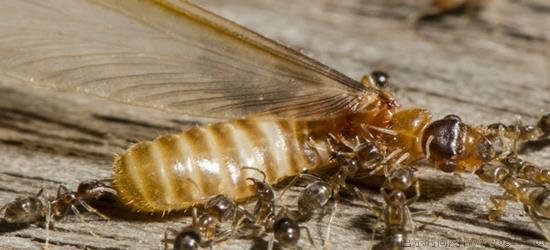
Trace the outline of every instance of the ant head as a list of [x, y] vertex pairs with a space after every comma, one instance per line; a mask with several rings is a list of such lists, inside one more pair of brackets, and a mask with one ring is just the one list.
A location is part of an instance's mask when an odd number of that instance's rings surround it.
[[300, 238], [300, 228], [295, 221], [291, 219], [286, 217], [282, 217], [275, 221], [273, 228], [275, 237], [280, 244], [285, 247], [291, 247], [295, 246], [298, 242]]
[[249, 178], [246, 179], [252, 182], [253, 182], [253, 187], [255, 191], [256, 195], [257, 195], [263, 199], [268, 200], [273, 200], [275, 196], [273, 190], [270, 185], [263, 181], [253, 178]]
[[386, 88], [389, 82], [389, 75], [383, 71], [382, 71], [377, 70], [373, 71], [369, 74], [364, 76], [362, 80], [361, 81], [364, 85], [379, 88], [377, 89], [381, 89]]
[[459, 117], [455, 115], [448, 115], [442, 119], [432, 122], [424, 129], [422, 139], [422, 144], [424, 152], [427, 157], [436, 167], [445, 172], [450, 173], [456, 171], [473, 171], [491, 159], [492, 149], [488, 140], [480, 131], [463, 123]]
[[401, 168], [392, 172], [390, 176], [387, 180], [387, 185], [390, 189], [401, 190], [406, 190], [412, 186], [416, 181], [416, 178], [415, 173], [416, 169], [414, 168]]
[[188, 229], [183, 229], [176, 237], [174, 241], [174, 249], [178, 249], [192, 250], [199, 249], [200, 245], [201, 239], [200, 233], [195, 230], [191, 228], [186, 228]]

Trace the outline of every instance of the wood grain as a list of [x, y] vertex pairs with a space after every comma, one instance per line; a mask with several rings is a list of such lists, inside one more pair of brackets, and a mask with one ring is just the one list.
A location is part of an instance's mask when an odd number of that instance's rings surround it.
[[[390, 72], [397, 94], [404, 105], [426, 107], [438, 117], [451, 113], [458, 114], [469, 123], [484, 124], [500, 121], [510, 123], [519, 116], [526, 122], [535, 122], [538, 116], [550, 110], [550, 2], [542, 0], [493, 1], [474, 18], [463, 16], [449, 16], [412, 27], [406, 19], [426, 6], [426, 1], [382, 0], [311, 1], [303, 0], [234, 0], [202, 0], [197, 2], [226, 17], [304, 52], [356, 79], [375, 68]], [[203, 121], [187, 121], [178, 116], [119, 104], [96, 98], [77, 94], [57, 92], [34, 87], [10, 78], [0, 77], [0, 205], [20, 196], [31, 195], [43, 186], [51, 196], [60, 183], [74, 189], [80, 181], [110, 177], [112, 157], [137, 141], [152, 139], [159, 135], [180, 131]], [[465, 188], [455, 176], [422, 168], [422, 199], [411, 207], [415, 210], [430, 210], [442, 218], [432, 223], [432, 217], [417, 217], [418, 225], [425, 223], [416, 234], [418, 249], [465, 247], [508, 249], [546, 249], [549, 245], [531, 222], [519, 204], [512, 204], [503, 218], [495, 223], [487, 222], [485, 205], [490, 195], [502, 192], [498, 187], [480, 182], [475, 176], [464, 174]], [[179, 228], [189, 222], [187, 217], [173, 216], [162, 218], [130, 214], [123, 208], [112, 208], [113, 219], [107, 222], [98, 220], [94, 215], [84, 214], [85, 224], [72, 215], [56, 223], [55, 229], [48, 232], [41, 227], [13, 228], [6, 224], [0, 224], [0, 248], [40, 249], [48, 236], [51, 249], [161, 249], [163, 234], [167, 227]], [[369, 244], [376, 221], [374, 214], [356, 202], [341, 202], [331, 226], [330, 248], [365, 249]], [[528, 159], [542, 166], [550, 166], [550, 148], [539, 142], [523, 151]], [[307, 224], [318, 247], [323, 243], [329, 216], [323, 216]], [[266, 240], [231, 240], [217, 247], [232, 249], [253, 248], [262, 249], [267, 246]], [[298, 192], [294, 189], [284, 201], [292, 206]], [[381, 201], [376, 191], [365, 189], [371, 200]], [[373, 243], [379, 249], [380, 229]], [[310, 248], [306, 240], [302, 240], [301, 247]], [[89, 235], [92, 230], [97, 236]]]

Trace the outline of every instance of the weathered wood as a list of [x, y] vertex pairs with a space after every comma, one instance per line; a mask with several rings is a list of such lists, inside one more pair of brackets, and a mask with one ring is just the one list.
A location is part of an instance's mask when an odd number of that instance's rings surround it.
[[[419, 106], [428, 108], [438, 117], [450, 113], [458, 114], [470, 123], [513, 122], [518, 115], [526, 122], [534, 122], [539, 115], [550, 110], [550, 3], [544, 0], [492, 1], [476, 19], [454, 16], [413, 27], [406, 23], [408, 16], [424, 7], [427, 1], [382, 0], [370, 1], [245, 0], [233, 1], [214, 0], [198, 2], [235, 21], [296, 48], [357, 79], [370, 70], [383, 69], [390, 72], [399, 97], [405, 106]], [[195, 124], [174, 115], [119, 104], [83, 95], [57, 92], [34, 87], [0, 75], [0, 205], [20, 196], [33, 194], [43, 186], [52, 196], [60, 183], [73, 189], [79, 182], [96, 178], [110, 178], [110, 163], [114, 154], [121, 152], [135, 141], [152, 139], [158, 135], [179, 131]], [[431, 217], [417, 217], [418, 225], [426, 223], [416, 234], [418, 248], [464, 247], [464, 243], [472, 247], [506, 249], [548, 248], [550, 244], [544, 240], [519, 204], [512, 204], [503, 218], [495, 223], [487, 222], [485, 205], [490, 195], [502, 192], [498, 187], [480, 182], [476, 176], [464, 174], [465, 188], [456, 177], [433, 171], [422, 169], [422, 199], [412, 206], [414, 210], [432, 210], [441, 218], [433, 223]], [[113, 216], [113, 220], [106, 222], [86, 213], [84, 224], [72, 215], [58, 222], [52, 232], [36, 227], [16, 229], [0, 224], [0, 248], [41, 248], [48, 236], [51, 248], [68, 249], [160, 249], [164, 231], [168, 227], [179, 228], [189, 219], [181, 217], [155, 218], [124, 216]], [[340, 204], [331, 227], [332, 231], [329, 248], [354, 249], [367, 248], [376, 220], [372, 212], [354, 202]], [[540, 165], [548, 166], [550, 162], [550, 148], [534, 147], [525, 151], [526, 157]], [[322, 244], [329, 216], [307, 223], [318, 247]], [[238, 249], [246, 247], [266, 248], [266, 241], [231, 240], [220, 247]], [[381, 200], [376, 191], [364, 190], [373, 200]], [[294, 190], [285, 201], [291, 205], [297, 194]], [[308, 249], [307, 241], [302, 240], [301, 245]], [[88, 229], [98, 236], [90, 236]], [[124, 207], [118, 213], [125, 213]]]

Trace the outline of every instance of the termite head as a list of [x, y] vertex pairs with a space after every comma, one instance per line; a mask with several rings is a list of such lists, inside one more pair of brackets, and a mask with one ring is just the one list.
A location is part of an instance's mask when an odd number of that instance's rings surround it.
[[422, 139], [422, 147], [426, 156], [436, 167], [445, 172], [466, 171], [474, 171], [490, 160], [492, 153], [491, 147], [488, 139], [477, 129], [467, 125], [462, 122], [460, 117], [453, 115], [448, 115], [442, 119], [434, 121], [424, 129]]

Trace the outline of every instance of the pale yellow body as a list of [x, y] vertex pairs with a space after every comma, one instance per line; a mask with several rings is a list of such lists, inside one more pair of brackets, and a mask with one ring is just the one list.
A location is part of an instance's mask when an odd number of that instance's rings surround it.
[[312, 169], [329, 161], [328, 149], [324, 139], [312, 135], [312, 127], [326, 136], [333, 127], [330, 121], [322, 122], [305, 122], [267, 118], [253, 118], [198, 126], [178, 134], [162, 136], [150, 142], [139, 142], [117, 158], [114, 164], [114, 185], [123, 201], [140, 211], [157, 212], [184, 209], [200, 202], [211, 195], [224, 194], [238, 201], [248, 198], [253, 194], [248, 186], [247, 177], [261, 178], [261, 173], [248, 169], [242, 170], [243, 166], [253, 167], [265, 172], [268, 183], [275, 183], [286, 177], [295, 175], [307, 169]]

